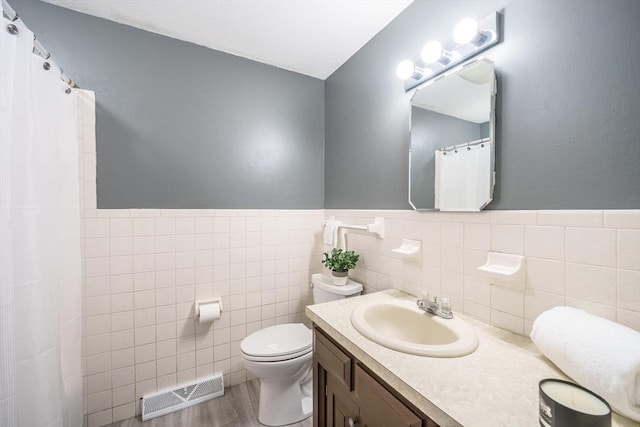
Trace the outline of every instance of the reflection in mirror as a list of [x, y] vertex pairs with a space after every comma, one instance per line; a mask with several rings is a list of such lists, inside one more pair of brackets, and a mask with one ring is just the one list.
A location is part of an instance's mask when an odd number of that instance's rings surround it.
[[445, 211], [479, 211], [492, 200], [494, 183], [495, 76], [493, 63], [485, 58], [479, 58], [432, 81], [426, 83], [417, 89], [412, 98], [409, 186], [409, 202], [417, 210], [439, 209]]

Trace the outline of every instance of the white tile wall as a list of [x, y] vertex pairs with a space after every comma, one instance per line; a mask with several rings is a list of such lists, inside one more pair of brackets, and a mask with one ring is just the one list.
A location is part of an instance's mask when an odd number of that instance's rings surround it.
[[[360, 253], [362, 261], [351, 275], [364, 283], [368, 293], [393, 287], [418, 295], [423, 291], [450, 298], [455, 310], [520, 334], [528, 334], [534, 319], [543, 311], [558, 305], [575, 306], [640, 330], [640, 210], [536, 211], [486, 211], [475, 214], [456, 214], [433, 212], [326, 210], [324, 214], [349, 223], [367, 224], [377, 216], [384, 216], [389, 232], [383, 241], [354, 233], [348, 236], [349, 247]], [[526, 255], [526, 290], [521, 292], [501, 289], [477, 274], [476, 268], [485, 262], [488, 250]], [[423, 258], [420, 263], [406, 261], [390, 252], [393, 247], [400, 246], [401, 238], [409, 238], [408, 230], [422, 229], [420, 238], [412, 232], [412, 238], [422, 240]], [[393, 269], [381, 270], [379, 265], [394, 265]]]
[[[348, 234], [348, 246], [361, 254], [361, 260], [351, 277], [364, 283], [366, 292], [396, 288], [417, 295], [422, 291], [449, 296], [455, 310], [522, 335], [528, 333], [537, 314], [557, 305], [572, 305], [640, 330], [640, 210], [604, 211], [487, 211], [475, 214], [399, 211], [343, 210], [192, 210], [136, 209], [108, 210], [96, 209], [94, 117], [90, 101], [81, 111], [80, 154], [83, 218], [84, 300], [84, 337], [83, 350], [85, 426], [101, 426], [134, 416], [139, 410], [139, 398], [145, 393], [167, 388], [221, 370], [227, 384], [238, 384], [248, 379], [239, 355], [239, 343], [245, 336], [261, 328], [278, 323], [304, 321], [304, 306], [310, 302], [309, 275], [321, 269], [321, 220], [331, 215], [348, 223], [367, 224], [377, 216], [385, 217], [386, 238], [382, 240], [356, 232]], [[526, 292], [498, 288], [477, 274], [476, 268], [484, 263], [489, 250], [526, 255]], [[194, 319], [194, 299], [222, 295], [225, 308], [222, 318], [211, 325], [199, 326]], [[406, 261], [390, 252], [406, 237], [423, 242], [423, 257], [417, 261]]]
[[[185, 210], [159, 210], [154, 217], [146, 216], [148, 212], [137, 210], [106, 210], [86, 209], [84, 249], [85, 271], [85, 347], [86, 409], [90, 426], [133, 416], [140, 395], [220, 371], [224, 373], [226, 384], [235, 384], [247, 380], [239, 355], [239, 343], [248, 334], [260, 328], [279, 323], [304, 321], [303, 309], [310, 299], [309, 284], [310, 274], [320, 270], [320, 225], [323, 215], [322, 210], [288, 211], [251, 211], [219, 210], [202, 212]], [[197, 325], [194, 319], [194, 300], [222, 295], [225, 309], [222, 318], [211, 325]]]

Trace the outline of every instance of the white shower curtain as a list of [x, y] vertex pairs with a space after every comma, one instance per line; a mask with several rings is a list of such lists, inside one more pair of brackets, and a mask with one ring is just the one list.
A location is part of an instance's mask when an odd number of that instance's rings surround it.
[[469, 151], [464, 147], [455, 152], [449, 151], [446, 155], [438, 149], [435, 153], [435, 208], [444, 211], [478, 211], [491, 201], [493, 173], [491, 158], [491, 142], [486, 142], [481, 145], [472, 146]]
[[44, 60], [32, 53], [33, 35], [20, 20], [14, 22], [20, 32], [15, 36], [7, 31], [8, 20], [0, 17], [0, 170], [0, 425], [12, 427], [63, 426], [82, 426], [81, 333], [82, 329], [80, 235], [76, 92], [66, 93], [67, 85], [60, 80], [55, 65], [47, 72], [43, 67]]

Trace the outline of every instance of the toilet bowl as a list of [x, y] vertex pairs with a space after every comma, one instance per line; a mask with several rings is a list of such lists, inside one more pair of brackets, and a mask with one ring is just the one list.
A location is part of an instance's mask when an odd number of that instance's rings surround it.
[[[260, 395], [258, 419], [263, 424], [270, 426], [279, 426], [298, 422], [312, 415], [313, 406], [312, 397], [313, 381], [312, 368], [312, 332], [303, 323], [291, 323], [268, 327], [255, 332], [243, 339], [240, 345], [243, 363], [248, 372], [260, 379]], [[332, 278], [319, 274], [313, 274], [312, 281], [314, 303], [319, 303], [359, 295], [363, 288], [361, 284], [350, 280], [345, 286], [332, 285]]]
[[261, 423], [270, 426], [278, 426], [294, 423], [309, 417], [312, 413], [312, 333], [303, 323], [277, 325], [260, 330], [250, 335], [241, 342], [241, 352], [245, 368], [254, 375], [260, 379], [260, 397], [258, 418]]

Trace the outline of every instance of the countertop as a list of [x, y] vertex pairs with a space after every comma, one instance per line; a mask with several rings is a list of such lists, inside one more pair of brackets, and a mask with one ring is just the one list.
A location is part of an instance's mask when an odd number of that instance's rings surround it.
[[[401, 353], [376, 344], [358, 333], [350, 323], [351, 310], [363, 302], [378, 299], [417, 299], [396, 289], [306, 307], [307, 317], [373, 372], [442, 427], [459, 426], [477, 427], [524, 426], [538, 427], [538, 382], [544, 378], [569, 379], [540, 353], [530, 339], [489, 325], [459, 314], [454, 314], [469, 324], [475, 331], [479, 339], [478, 349], [470, 355], [457, 358], [430, 358]], [[612, 427], [640, 426], [640, 424], [614, 413], [612, 419]]]

